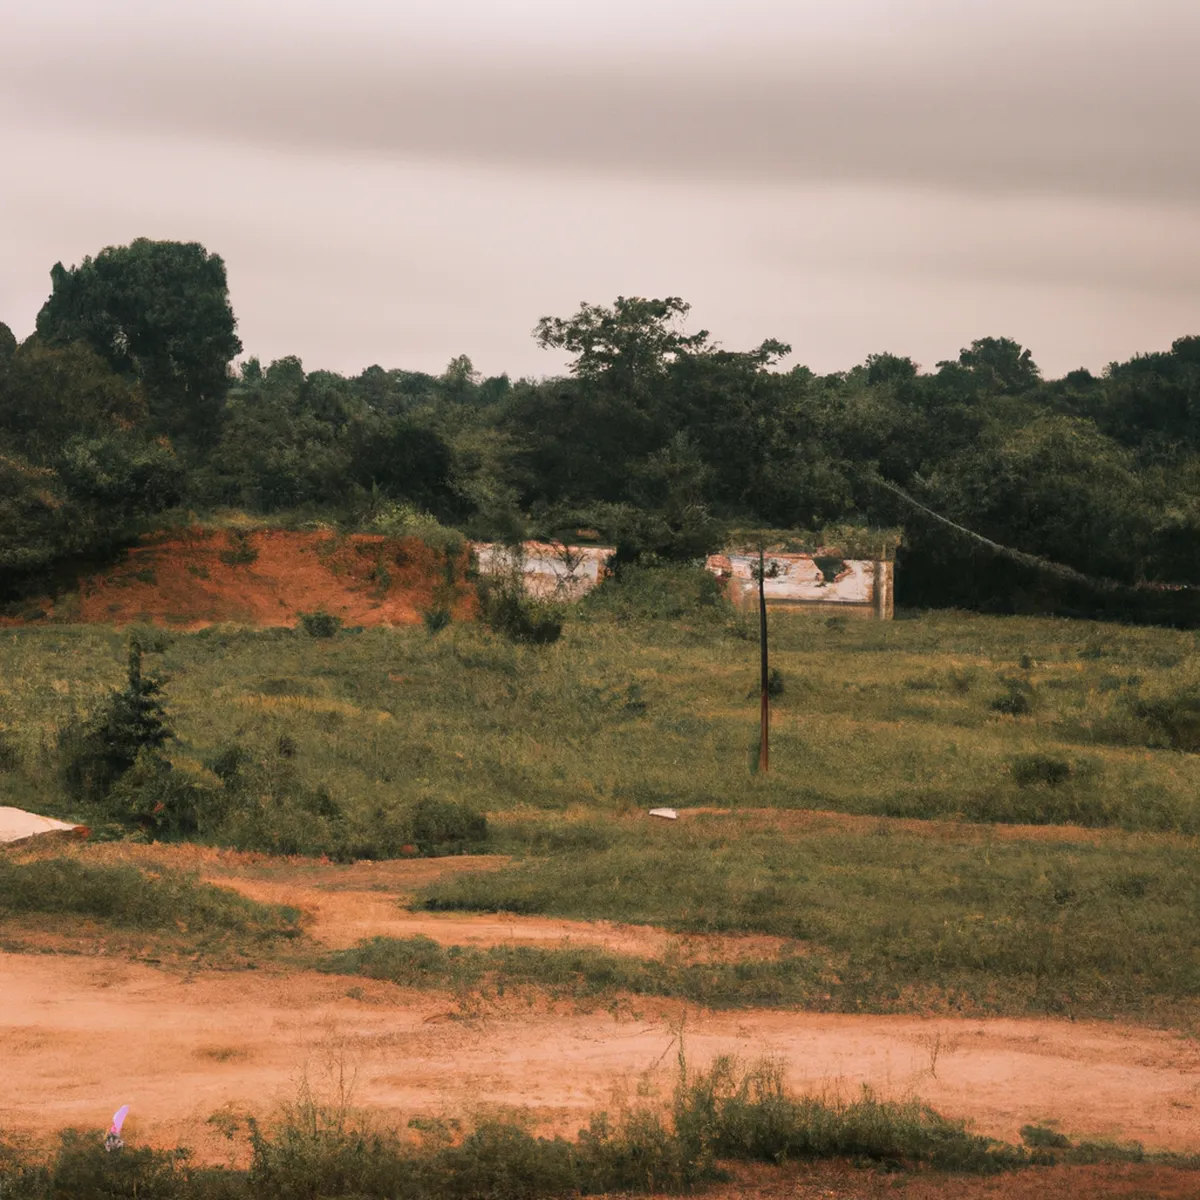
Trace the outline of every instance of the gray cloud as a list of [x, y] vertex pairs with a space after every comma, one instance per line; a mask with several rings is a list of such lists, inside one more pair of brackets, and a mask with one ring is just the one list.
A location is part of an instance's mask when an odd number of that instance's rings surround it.
[[1143, 196], [1191, 206], [1200, 202], [1200, 159], [1187, 148], [1200, 111], [1200, 73], [1192, 68], [1200, 22], [1186, 6], [1149, 3], [1144, 12], [1161, 17], [1134, 28], [1052, 20], [1053, 4], [1008, 26], [952, 24], [941, 38], [929, 24], [894, 30], [892, 41], [863, 36], [814, 43], [766, 38], [757, 62], [737, 43], [723, 59], [710, 44], [705, 54], [648, 56], [633, 49], [624, 59], [573, 45], [534, 56], [518, 43], [488, 60], [474, 41], [456, 58], [440, 47], [407, 42], [386, 22], [355, 46], [335, 37], [322, 48], [297, 35], [272, 46], [230, 35], [222, 47], [200, 38], [114, 40], [102, 30], [47, 46], [9, 47], [0, 92], [41, 118], [305, 150], [435, 161], [688, 178], [699, 181], [884, 182], [989, 191]]
[[694, 303], [695, 319], [731, 347], [780, 336], [815, 370], [837, 370], [888, 347], [931, 365], [983, 333], [1018, 337], [1051, 374], [1160, 346], [1200, 325], [1200, 161], [1190, 148], [1200, 89], [1191, 61], [1200, 42], [1200, 6], [1180, 0], [811, 0], [236, 0], [41, 0], [6, 16], [0, 51], [0, 314], [24, 335], [48, 289], [48, 267], [139, 236], [198, 239], [224, 256], [247, 351], [267, 357], [299, 352], [309, 365], [354, 371], [373, 361], [433, 370], [465, 351], [485, 370], [539, 373], [560, 367], [528, 338], [537, 317], [623, 294], [681, 294]]

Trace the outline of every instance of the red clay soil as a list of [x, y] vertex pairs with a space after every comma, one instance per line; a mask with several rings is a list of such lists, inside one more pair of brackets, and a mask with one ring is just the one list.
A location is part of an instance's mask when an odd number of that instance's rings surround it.
[[[267, 1116], [279, 1101], [293, 1098], [306, 1067], [315, 1083], [340, 1059], [355, 1077], [355, 1104], [400, 1128], [414, 1114], [470, 1116], [499, 1108], [525, 1109], [543, 1126], [569, 1133], [613, 1100], [614, 1090], [632, 1097], [643, 1083], [667, 1096], [673, 1077], [680, 1004], [640, 1001], [637, 1012], [578, 1011], [526, 1003], [521, 997], [487, 1000], [446, 993], [416, 992], [366, 978], [329, 975], [261, 963], [259, 970], [156, 969], [95, 949], [92, 954], [0, 954], [0, 1054], [6, 1086], [0, 1100], [0, 1129], [40, 1137], [71, 1125], [98, 1126], [123, 1102], [132, 1105], [130, 1131], [138, 1142], [193, 1145], [202, 1159], [220, 1158], [220, 1139], [207, 1137], [206, 1118], [221, 1108]], [[1148, 1148], [1196, 1152], [1197, 1048], [1182, 1035], [1116, 1024], [1049, 1020], [951, 1020], [759, 1010], [724, 1012], [688, 1011], [685, 1034], [689, 1058], [698, 1067], [725, 1053], [751, 1059], [767, 1054], [783, 1060], [790, 1085], [801, 1093], [854, 1095], [864, 1082], [886, 1097], [918, 1095], [948, 1116], [971, 1119], [978, 1132], [1015, 1141], [1023, 1124], [1047, 1122], [1071, 1137], [1142, 1141]]]
[[[36, 606], [43, 614], [33, 619], [0, 618], [0, 626], [64, 620], [120, 626], [144, 622], [188, 630], [225, 622], [261, 626], [294, 626], [302, 613], [324, 611], [353, 626], [414, 624], [420, 622], [422, 610], [434, 607], [447, 578], [445, 556], [415, 538], [391, 539], [376, 535], [290, 532], [281, 530], [249, 531], [191, 529], [147, 537], [107, 571], [81, 580], [77, 596], [41, 600]], [[476, 600], [465, 578], [466, 554], [454, 563], [451, 608], [456, 620], [474, 616]]]

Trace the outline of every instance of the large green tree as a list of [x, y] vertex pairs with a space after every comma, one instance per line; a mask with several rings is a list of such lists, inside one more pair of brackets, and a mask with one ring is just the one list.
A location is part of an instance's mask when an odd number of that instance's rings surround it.
[[242, 348], [229, 298], [224, 261], [199, 244], [141, 239], [123, 247], [109, 247], [69, 269], [58, 262], [51, 271], [52, 292], [36, 319], [40, 338], [55, 345], [81, 340], [91, 345], [120, 374], [136, 377], [145, 386], [156, 431], [195, 443], [210, 442], [216, 433], [216, 418], [229, 386], [229, 365]]

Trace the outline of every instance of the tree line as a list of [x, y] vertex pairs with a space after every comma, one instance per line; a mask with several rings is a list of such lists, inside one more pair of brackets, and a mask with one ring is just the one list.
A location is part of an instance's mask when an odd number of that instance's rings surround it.
[[[363, 527], [388, 506], [405, 505], [481, 539], [548, 536], [586, 525], [617, 544], [621, 561], [686, 561], [718, 548], [732, 526], [818, 530], [845, 525], [904, 526], [897, 602], [1019, 611], [1084, 611], [1137, 616], [1138, 604], [1119, 605], [964, 539], [897, 497], [894, 487], [983, 537], [1118, 585], [1117, 595], [1165, 595], [1154, 583], [1200, 584], [1200, 337], [1180, 337], [1169, 349], [1046, 380], [1028, 350], [1007, 337], [984, 337], [928, 370], [900, 354], [878, 353], [846, 371], [823, 375], [789, 362], [791, 347], [773, 338], [747, 350], [728, 350], [703, 330], [688, 332], [689, 307], [681, 298], [622, 298], [537, 322], [535, 340], [572, 356], [566, 375], [541, 379], [483, 378], [464, 355], [439, 374], [371, 366], [355, 376], [306, 369], [299, 358], [243, 361], [222, 260], [199, 244], [140, 240], [51, 271], [51, 293], [24, 343], [0, 324], [0, 573], [10, 594], [80, 560], [101, 558], [172, 512], [232, 506], [265, 516], [308, 512]], [[1194, 600], [1184, 592], [1171, 611], [1184, 620]]]

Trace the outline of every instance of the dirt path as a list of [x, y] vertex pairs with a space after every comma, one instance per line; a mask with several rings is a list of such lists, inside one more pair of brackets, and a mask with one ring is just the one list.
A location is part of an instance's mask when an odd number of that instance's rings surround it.
[[395, 894], [299, 886], [287, 882], [211, 877], [208, 881], [234, 889], [254, 900], [297, 907], [306, 914], [305, 932], [330, 948], [345, 948], [372, 937], [406, 938], [423, 935], [443, 944], [486, 946], [517, 943], [548, 946], [585, 945], [641, 957], [655, 957], [671, 951], [685, 959], [709, 961], [774, 956], [787, 943], [784, 939], [766, 936], [677, 935], [655, 927], [504, 914], [430, 913], [405, 909]]
[[510, 861], [502, 856], [470, 856], [333, 864], [311, 859], [288, 859], [186, 844], [66, 843], [28, 847], [26, 855], [65, 854], [93, 863], [131, 863], [145, 868], [161, 865], [199, 873], [206, 882], [234, 889], [255, 901], [292, 906], [303, 912], [305, 930], [313, 939], [333, 949], [347, 948], [366, 938], [426, 936], [441, 943], [481, 946], [518, 943], [548, 946], [585, 945], [641, 957], [655, 957], [671, 952], [690, 962], [774, 957], [784, 946], [796, 953], [800, 943], [766, 935], [676, 934], [649, 926], [505, 914], [431, 913], [406, 909], [405, 902], [419, 889], [450, 874], [499, 869]]
[[[226, 1148], [204, 1121], [221, 1107], [263, 1112], [291, 1094], [306, 1063], [319, 1085], [322, 1068], [340, 1053], [357, 1072], [357, 1100], [397, 1123], [417, 1112], [469, 1115], [481, 1106], [529, 1106], [569, 1133], [586, 1114], [611, 1102], [614, 1087], [632, 1092], [643, 1073], [656, 1068], [665, 1079], [673, 1067], [671, 1004], [647, 1004], [638, 1018], [511, 1009], [466, 1021], [454, 1019], [452, 998], [364, 980], [299, 973], [210, 972], [186, 977], [104, 957], [0, 955], [0, 1054], [6, 1085], [0, 1096], [0, 1127], [45, 1134], [74, 1123], [97, 1127], [122, 1102], [133, 1106], [129, 1129], [137, 1139], [192, 1144], [205, 1158], [222, 1158]], [[1058, 1121], [1063, 1132], [1138, 1140], [1153, 1148], [1200, 1151], [1200, 1047], [1174, 1034], [1112, 1025], [1028, 1020], [941, 1020], [937, 1019], [758, 1012], [689, 1015], [686, 1033], [689, 1057], [700, 1064], [720, 1053], [781, 1055], [796, 1088], [852, 1090], [866, 1082], [887, 1096], [919, 1095], [949, 1115], [971, 1117], [979, 1131], [1013, 1140], [1026, 1122]]]

